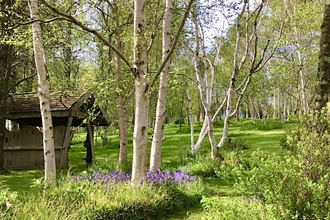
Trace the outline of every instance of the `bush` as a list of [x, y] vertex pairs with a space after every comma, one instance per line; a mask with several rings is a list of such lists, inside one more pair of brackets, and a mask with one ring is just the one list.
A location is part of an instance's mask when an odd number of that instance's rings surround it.
[[289, 212], [290, 218], [297, 219], [330, 219], [330, 143], [329, 145], [330, 136], [328, 131], [329, 127], [327, 114], [325, 110], [320, 113], [316, 113], [313, 115], [305, 116], [300, 123], [296, 134], [287, 138], [287, 143], [290, 150], [286, 156], [280, 156], [265, 154], [257, 152], [252, 155], [250, 161], [250, 170], [245, 170], [237, 167], [236, 172], [238, 181], [237, 185], [243, 195], [256, 195], [260, 200], [266, 204], [271, 204], [284, 213]]
[[224, 145], [221, 149], [220, 151], [222, 152], [235, 151], [240, 151], [249, 149], [248, 145], [241, 139], [240, 138], [236, 138], [234, 139], [230, 138]]
[[207, 220], [217, 220], [215, 219], [230, 220], [236, 219], [245, 220], [273, 220], [282, 219], [286, 218], [285, 212], [284, 214], [279, 213], [274, 205], [265, 205], [261, 202], [253, 198], [229, 198], [231, 199], [226, 198], [216, 197], [206, 198], [204, 196], [201, 202], [205, 212], [202, 219]]
[[10, 192], [9, 189], [5, 188], [0, 188], [0, 219], [2, 219], [9, 216], [9, 218], [12, 214], [16, 206], [19, 203], [17, 197], [18, 196], [17, 192]]
[[189, 174], [198, 176], [206, 178], [209, 177], [215, 177], [217, 168], [221, 166], [221, 159], [219, 158], [214, 159], [210, 159], [209, 151], [208, 153], [202, 151], [194, 154], [192, 153], [187, 153], [181, 157], [181, 164], [185, 164], [185, 169]]
[[283, 129], [283, 124], [279, 121], [274, 121], [270, 120], [265, 124], [259, 120], [258, 119], [254, 125], [251, 121], [251, 123], [242, 125], [240, 128], [240, 130], [244, 131], [253, 130], [260, 130], [264, 131], [271, 130], [279, 129]]
[[159, 171], [155, 173], [149, 173], [148, 178], [145, 183], [137, 187], [130, 186], [130, 175], [123, 172], [101, 172], [96, 169], [89, 173], [85, 172], [82, 176], [70, 176], [66, 179], [62, 180], [56, 187], [50, 188], [45, 191], [40, 188], [40, 194], [32, 196], [26, 199], [27, 201], [14, 208], [11, 216], [7, 215], [0, 219], [70, 219], [74, 220], [79, 219], [158, 219], [175, 211], [199, 203], [204, 190], [202, 185], [195, 177], [191, 176], [184, 172], [180, 171], [173, 172]]

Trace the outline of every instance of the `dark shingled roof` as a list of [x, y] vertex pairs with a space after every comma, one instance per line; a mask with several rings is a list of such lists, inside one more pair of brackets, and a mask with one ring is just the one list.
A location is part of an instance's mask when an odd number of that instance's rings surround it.
[[[53, 126], [62, 125], [66, 125], [69, 116], [73, 116], [73, 126], [80, 126], [84, 124], [84, 119], [88, 118], [88, 111], [92, 110], [94, 114], [96, 110], [99, 117], [91, 123], [96, 124], [103, 126], [108, 126], [108, 123], [103, 116], [102, 111], [98, 108], [93, 107], [94, 99], [90, 92], [77, 94], [71, 93], [70, 94], [62, 92], [50, 92], [50, 102], [53, 121]], [[26, 125], [30, 125], [41, 126], [41, 118], [39, 100], [37, 91], [31, 93], [13, 94], [9, 94], [7, 105], [8, 114], [5, 118], [18, 122], [22, 126]]]
[[[40, 108], [38, 95], [37, 91], [32, 93], [10, 94], [9, 96], [7, 108], [11, 113], [23, 113], [36, 112], [40, 112]], [[61, 92], [50, 92], [50, 99], [51, 111], [67, 111], [72, 108], [73, 108], [76, 103], [82, 105], [87, 99], [90, 95], [90, 93], [86, 93], [78, 95], [71, 95]], [[82, 103], [77, 103], [78, 99], [82, 99]], [[80, 106], [76, 107], [79, 108]]]

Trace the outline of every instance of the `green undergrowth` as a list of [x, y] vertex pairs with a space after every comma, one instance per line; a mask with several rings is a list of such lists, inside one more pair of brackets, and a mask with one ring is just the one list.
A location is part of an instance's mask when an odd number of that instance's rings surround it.
[[[106, 146], [101, 146], [100, 136], [96, 140], [95, 148], [96, 152], [96, 163], [91, 167], [87, 168], [84, 159], [87, 150], [82, 146], [86, 136], [85, 132], [80, 131], [75, 134], [69, 153], [70, 170], [58, 170], [59, 183], [57, 187], [44, 192], [37, 187], [32, 187], [43, 175], [43, 170], [31, 171], [10, 171], [5, 175], [1, 175], [0, 189], [4, 192], [2, 202], [9, 198], [12, 205], [9, 209], [3, 204], [2, 208], [7, 214], [0, 219], [41, 219], [48, 215], [48, 219], [161, 219], [170, 214], [172, 219], [210, 219], [211, 215], [224, 217], [212, 219], [223, 219], [227, 216], [234, 216], [234, 211], [230, 209], [232, 200], [239, 208], [249, 210], [248, 204], [237, 199], [243, 194], [233, 187], [238, 177], [234, 171], [239, 167], [246, 171], [250, 169], [252, 162], [249, 157], [258, 149], [262, 153], [281, 155], [287, 152], [280, 147], [280, 140], [284, 135], [284, 128], [294, 124], [286, 124], [280, 129], [276, 128], [267, 130], [257, 129], [245, 130], [241, 128], [253, 123], [249, 120], [231, 121], [229, 135], [230, 141], [219, 151], [220, 157], [214, 160], [210, 160], [210, 145], [207, 137], [200, 151], [196, 154], [190, 154], [190, 129], [187, 124], [177, 125], [165, 125], [164, 131], [166, 136], [162, 150], [162, 164], [161, 169], [174, 171], [179, 169], [200, 177], [204, 180], [189, 188], [162, 186], [155, 188], [144, 186], [138, 189], [133, 188], [128, 184], [115, 186], [111, 191], [103, 187], [89, 184], [73, 183], [66, 179], [73, 174], [80, 174], [97, 168], [101, 171], [108, 171], [117, 170], [129, 172], [131, 168], [133, 149], [131, 139], [128, 146], [128, 162], [120, 166], [117, 165], [119, 149], [119, 137], [114, 132], [109, 134]], [[221, 203], [219, 210], [229, 210], [227, 214], [212, 213], [213, 209], [209, 208], [210, 203]], [[222, 121], [215, 123], [215, 137], [219, 142], [222, 126]], [[258, 209], [262, 207], [269, 209], [269, 214], [274, 209], [270, 206], [258, 202], [252, 204]], [[195, 124], [195, 142], [201, 128], [202, 124]], [[28, 212], [35, 209], [33, 213]], [[181, 210], [190, 210], [186, 212]]]
[[198, 203], [204, 193], [203, 183], [198, 182], [185, 186], [177, 185], [155, 185], [144, 184], [138, 187], [134, 187], [128, 182], [114, 183], [107, 185], [92, 183], [88, 181], [76, 182], [68, 178], [60, 181], [57, 187], [45, 191], [40, 189], [23, 200], [17, 200], [17, 193], [14, 193], [4, 188], [0, 189], [0, 207], [2, 211], [0, 214], [0, 219], [58, 219], [56, 220], [65, 219], [76, 220], [85, 219], [157, 219], [181, 209], [183, 209]]

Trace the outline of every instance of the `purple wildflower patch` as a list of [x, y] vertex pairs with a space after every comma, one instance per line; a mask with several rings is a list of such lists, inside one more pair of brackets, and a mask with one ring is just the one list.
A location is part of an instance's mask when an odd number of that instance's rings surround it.
[[[198, 180], [197, 176], [193, 176], [185, 172], [186, 171], [176, 170], [175, 172], [171, 172], [167, 170], [163, 171], [159, 169], [155, 172], [149, 171], [146, 176], [145, 182], [150, 183], [153, 185], [160, 184], [166, 184], [185, 185], [194, 183]], [[127, 173], [115, 171], [102, 173], [98, 169], [94, 169], [93, 173], [87, 174], [80, 176], [73, 176], [73, 180], [78, 182], [83, 181], [88, 181], [94, 183], [99, 183], [105, 185], [124, 182], [129, 182], [131, 178], [131, 173], [125, 174]]]
[[146, 181], [149, 182], [154, 185], [157, 184], [161, 183], [178, 184], [184, 185], [189, 184], [191, 184], [197, 181], [197, 176], [192, 176], [184, 171], [178, 170], [174, 171], [176, 172], [171, 172], [167, 170], [163, 171], [162, 171], [158, 169], [154, 172], [150, 171], [147, 173]]

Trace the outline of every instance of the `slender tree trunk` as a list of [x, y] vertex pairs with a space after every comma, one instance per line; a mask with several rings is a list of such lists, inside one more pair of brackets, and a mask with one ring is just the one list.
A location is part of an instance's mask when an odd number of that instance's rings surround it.
[[286, 122], [286, 117], [287, 105], [287, 101], [284, 95], [283, 98], [283, 102], [281, 114], [281, 122], [284, 123]]
[[274, 89], [273, 92], [273, 98], [272, 103], [273, 101], [272, 105], [273, 103], [273, 119], [276, 119], [278, 114], [277, 113], [277, 104], [276, 93], [276, 89]]
[[6, 110], [7, 102], [7, 93], [8, 87], [7, 78], [7, 68], [3, 68], [4, 66], [2, 51], [3, 47], [0, 47], [0, 90], [1, 88], [0, 95], [0, 171], [5, 169], [4, 168], [4, 150], [3, 152], [5, 141], [5, 135], [6, 127], [5, 127], [7, 108]]
[[[4, 170], [4, 161], [3, 152], [5, 141], [5, 128], [7, 109], [8, 87], [11, 71], [12, 54], [13, 46], [9, 44], [2, 42], [0, 45], [0, 170]], [[11, 22], [10, 17], [12, 12], [8, 9], [14, 4], [14, 0], [4, 0], [0, 2], [0, 34], [2, 35], [6, 34], [10, 34], [10, 31], [8, 30], [8, 26]]]
[[321, 27], [320, 51], [319, 57], [318, 74], [318, 84], [316, 88], [316, 101], [315, 110], [319, 110], [326, 106], [328, 101], [329, 101], [330, 89], [330, 4], [325, 5], [323, 21]]
[[[306, 90], [306, 86], [304, 70], [304, 64], [302, 56], [300, 50], [300, 45], [298, 42], [297, 46], [298, 48], [297, 55], [298, 53], [299, 71], [299, 75], [300, 87], [300, 91], [304, 112], [306, 115], [309, 111], [309, 107]], [[297, 29], [296, 26], [295, 29]]]
[[[165, 65], [162, 72], [160, 76], [160, 80], [158, 97], [156, 111], [156, 118], [153, 138], [152, 141], [152, 145], [150, 159], [150, 170], [155, 171], [160, 168], [161, 160], [161, 150], [163, 138], [163, 129], [164, 123], [166, 116], [166, 104], [168, 89], [167, 90], [168, 85], [168, 81], [170, 64], [170, 58]], [[171, 43], [171, 27], [173, 11], [173, 0], [166, 0], [165, 12], [163, 22], [163, 39], [162, 60], [165, 60], [172, 46]]]
[[[116, 56], [116, 79], [117, 85], [119, 88], [119, 92], [116, 92], [117, 112], [119, 120], [119, 129], [120, 145], [120, 149], [118, 162], [119, 164], [123, 164], [127, 162], [128, 140], [128, 134], [127, 130], [128, 130], [127, 105], [123, 97], [122, 91], [124, 90], [122, 83], [123, 78], [122, 69], [122, 61], [119, 55], [117, 53]], [[116, 15], [115, 21], [116, 27], [116, 44], [119, 51], [123, 50], [121, 33], [120, 28], [119, 16], [119, 12], [117, 4], [117, 0], [113, 0], [113, 8], [114, 12]]]
[[194, 146], [194, 123], [193, 108], [192, 101], [190, 93], [188, 86], [188, 84], [186, 90], [188, 103], [189, 109], [189, 114], [190, 130], [191, 147], [191, 151], [193, 152]]
[[[204, 42], [203, 44], [204, 39], [202, 31], [198, 24], [197, 18], [194, 18], [195, 32], [195, 39], [196, 43], [194, 67], [200, 96], [202, 106], [204, 110], [205, 114], [204, 122], [205, 124], [205, 128], [208, 134], [211, 146], [211, 158], [214, 159], [217, 155], [217, 148], [214, 133], [213, 121], [211, 113], [212, 96], [214, 81], [214, 67], [212, 63], [206, 56], [204, 52]], [[205, 68], [205, 73], [203, 77], [200, 69], [205, 66], [209, 66], [211, 68]], [[201, 56], [200, 53], [200, 46], [203, 51]], [[203, 138], [204, 135], [199, 136]]]
[[5, 128], [7, 109], [8, 88], [10, 73], [10, 69], [11, 61], [10, 63], [12, 46], [7, 44], [2, 44], [4, 45], [0, 45], [0, 170], [4, 170], [4, 152], [3, 152], [5, 141], [5, 136], [6, 126]]
[[141, 183], [146, 173], [147, 149], [148, 127], [148, 115], [149, 101], [147, 77], [147, 48], [145, 36], [146, 22], [145, 10], [146, 10], [146, 0], [134, 0], [134, 62], [132, 71], [134, 75], [135, 79], [135, 111], [133, 139], [133, 154], [132, 177], [132, 184], [137, 185]]
[[45, 182], [45, 186], [47, 187], [55, 184], [56, 180], [56, 169], [55, 158], [54, 141], [52, 119], [50, 105], [50, 88], [49, 77], [46, 66], [46, 59], [45, 57], [42, 39], [42, 34], [38, 9], [38, 0], [28, 0], [30, 10], [31, 18], [34, 22], [32, 23], [33, 43], [34, 52], [35, 56], [35, 60], [38, 76], [38, 94], [40, 102], [40, 109], [42, 120], [43, 142], [44, 154]]

